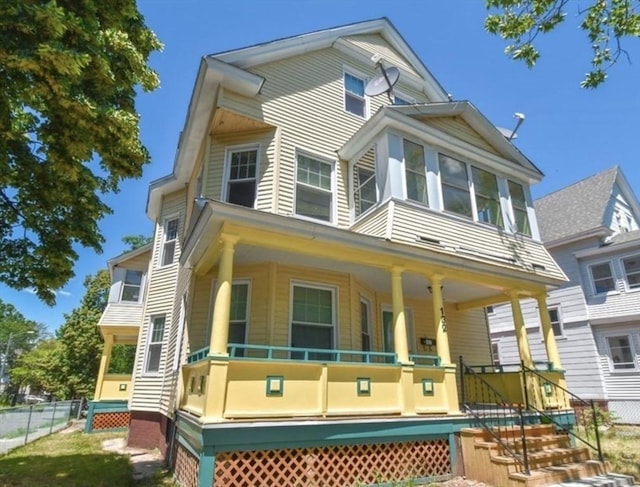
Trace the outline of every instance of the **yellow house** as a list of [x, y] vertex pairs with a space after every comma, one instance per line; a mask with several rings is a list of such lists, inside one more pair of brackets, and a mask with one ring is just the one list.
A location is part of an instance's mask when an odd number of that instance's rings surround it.
[[[465, 374], [486, 372], [491, 388], [516, 404], [531, 401], [563, 411], [567, 406], [565, 399], [548, 399], [539, 388], [528, 392], [519, 372], [495, 374], [484, 306], [507, 301], [511, 303], [522, 365], [560, 383], [563, 377], [545, 303], [546, 292], [566, 278], [541, 244], [529, 188], [543, 177], [540, 171], [468, 101], [453, 101], [386, 18], [321, 31], [203, 57], [201, 61], [172, 173], [150, 185], [147, 214], [156, 224], [154, 244], [139, 254], [123, 256], [122, 266], [146, 255], [140, 287], [147, 290], [136, 313], [114, 315], [119, 309], [108, 307], [100, 325], [106, 345], [91, 416], [114, 413], [99, 404], [123, 399], [119, 411], [129, 415], [129, 444], [165, 450], [180, 483], [191, 486], [288, 485], [366, 485], [412, 479], [444, 479], [462, 471], [459, 431], [477, 423], [467, 405], [482, 402], [478, 392], [465, 386]], [[536, 297], [546, 337], [547, 363], [533, 364], [518, 302]], [[127, 388], [108, 375], [109, 344], [137, 337], [136, 363]]]

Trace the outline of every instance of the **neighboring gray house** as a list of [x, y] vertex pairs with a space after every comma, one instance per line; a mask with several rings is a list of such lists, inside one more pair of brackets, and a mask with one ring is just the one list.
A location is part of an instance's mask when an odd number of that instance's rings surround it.
[[[619, 167], [615, 166], [534, 201], [541, 237], [547, 249], [568, 276], [569, 282], [549, 293], [547, 303], [569, 389], [584, 399], [595, 399], [616, 414], [620, 423], [640, 423], [640, 204]], [[503, 364], [516, 363], [520, 360], [514, 334], [510, 305], [499, 305], [487, 309], [490, 324], [494, 361]], [[522, 301], [522, 308], [534, 360], [547, 360], [540, 330], [540, 321], [535, 300]]]

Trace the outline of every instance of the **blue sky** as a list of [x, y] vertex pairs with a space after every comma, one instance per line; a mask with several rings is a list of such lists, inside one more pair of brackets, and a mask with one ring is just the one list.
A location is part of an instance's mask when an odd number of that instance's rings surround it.
[[15, 291], [0, 285], [0, 297], [18, 308], [26, 317], [44, 323], [51, 332], [64, 322], [63, 315], [78, 305], [83, 293], [83, 277], [106, 266], [106, 260], [125, 249], [120, 239], [127, 234], [151, 234], [154, 225], [144, 215], [148, 183], [170, 172], [201, 56], [289, 36], [375, 18], [388, 17], [434, 75], [454, 98], [470, 100], [496, 125], [511, 128], [515, 126], [514, 112], [524, 113], [526, 117], [515, 143], [546, 175], [543, 182], [533, 187], [534, 197], [539, 197], [616, 164], [620, 165], [634, 190], [640, 194], [640, 167], [638, 154], [640, 98], [640, 44], [636, 39], [625, 44], [634, 64], [621, 60], [603, 87], [588, 91], [580, 88], [579, 83], [589, 68], [590, 54], [589, 46], [575, 19], [578, 3], [571, 3], [566, 25], [540, 40], [542, 56], [535, 69], [529, 70], [522, 64], [511, 61], [503, 54], [504, 42], [484, 31], [483, 23], [486, 13], [483, 0], [233, 0], [139, 0], [138, 5], [148, 23], [165, 45], [164, 51], [153, 55], [151, 63], [160, 75], [161, 87], [152, 94], [140, 94], [136, 104], [141, 117], [141, 137], [153, 157], [141, 179], [124, 183], [119, 194], [106, 197], [115, 212], [99, 224], [106, 238], [103, 255], [82, 248], [75, 270], [76, 276], [58, 294], [56, 307], [49, 308], [27, 291]]

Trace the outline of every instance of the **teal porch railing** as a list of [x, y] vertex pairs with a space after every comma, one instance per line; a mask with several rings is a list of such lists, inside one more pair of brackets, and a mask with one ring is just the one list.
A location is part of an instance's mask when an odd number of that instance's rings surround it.
[[[396, 354], [387, 352], [345, 350], [287, 347], [241, 344], [231, 343], [228, 347], [229, 357], [240, 360], [275, 360], [298, 361], [312, 361], [367, 364], [394, 365], [398, 363]], [[428, 366], [439, 367], [441, 363], [440, 357], [435, 355], [424, 355], [412, 354], [409, 359], [419, 366]], [[205, 347], [190, 354], [187, 359], [187, 364], [195, 363], [206, 359], [209, 354], [209, 347]]]

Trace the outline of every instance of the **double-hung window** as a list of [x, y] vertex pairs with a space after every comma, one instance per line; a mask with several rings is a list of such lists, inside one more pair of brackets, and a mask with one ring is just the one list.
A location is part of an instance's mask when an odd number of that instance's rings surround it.
[[174, 263], [177, 237], [178, 233], [179, 221], [177, 218], [166, 220], [164, 227], [164, 236], [162, 252], [162, 259], [161, 261], [163, 267]]
[[165, 315], [160, 316], [151, 317], [151, 328], [148, 343], [147, 358], [145, 368], [145, 372], [150, 373], [155, 373], [159, 372], [162, 351], [165, 322]]
[[407, 190], [407, 199], [422, 203], [428, 204], [427, 191], [427, 186], [425, 160], [424, 148], [422, 145], [403, 139], [403, 147], [405, 170], [405, 178]]
[[226, 201], [230, 203], [252, 208], [255, 206], [256, 192], [256, 180], [258, 161], [258, 148], [250, 148], [252, 149], [234, 150], [228, 151], [228, 169], [226, 193]]
[[523, 186], [512, 181], [508, 181], [508, 185], [511, 204], [515, 221], [515, 228], [517, 232], [526, 235], [531, 236], [531, 230], [528, 216], [526, 199]]
[[610, 262], [606, 262], [602, 263], [596, 264], [590, 266], [591, 277], [592, 277], [593, 288], [596, 294], [606, 293], [615, 290], [615, 282], [613, 276]]
[[134, 302], [139, 302], [143, 275], [143, 271], [127, 269], [125, 273], [122, 289], [121, 301]]
[[366, 167], [362, 165], [356, 165], [353, 172], [354, 178], [354, 195], [355, 215], [356, 217], [367, 211], [370, 208], [376, 205], [377, 201], [377, 189], [376, 184], [375, 171], [373, 167]]
[[318, 160], [302, 154], [298, 154], [297, 158], [295, 214], [319, 220], [330, 222], [333, 220], [333, 164], [328, 162]]
[[625, 273], [627, 284], [629, 289], [636, 289], [640, 288], [640, 255], [634, 256], [622, 259], [622, 262]]
[[503, 226], [502, 217], [497, 179], [495, 175], [486, 171], [472, 166], [472, 173], [478, 221], [489, 223], [501, 227]]
[[614, 370], [620, 370], [635, 369], [636, 367], [633, 350], [631, 344], [630, 336], [626, 335], [620, 336], [610, 336], [606, 337], [607, 345], [608, 345], [611, 362]]
[[[334, 344], [335, 314], [335, 289], [315, 286], [300, 285], [294, 284], [292, 288], [291, 323], [291, 348], [332, 349]], [[315, 352], [310, 352], [307, 357], [312, 360], [331, 360], [331, 354]], [[292, 358], [303, 358], [304, 354], [300, 352], [293, 352]]]
[[366, 114], [367, 110], [366, 101], [364, 90], [365, 86], [365, 79], [348, 72], [344, 72], [344, 109], [348, 112], [364, 118], [366, 118]]
[[[249, 282], [243, 282], [241, 283], [234, 283], [232, 286], [230, 312], [229, 331], [228, 342], [231, 344], [242, 344], [246, 343], [246, 336], [248, 321], [249, 287]], [[236, 351], [234, 356], [243, 356], [245, 351], [241, 349]]]
[[559, 308], [557, 307], [549, 307], [548, 310], [551, 326], [555, 337], [563, 337], [564, 335], [562, 320]]
[[443, 154], [439, 154], [439, 166], [442, 188], [444, 209], [470, 218], [473, 218], [468, 176], [466, 164]]

